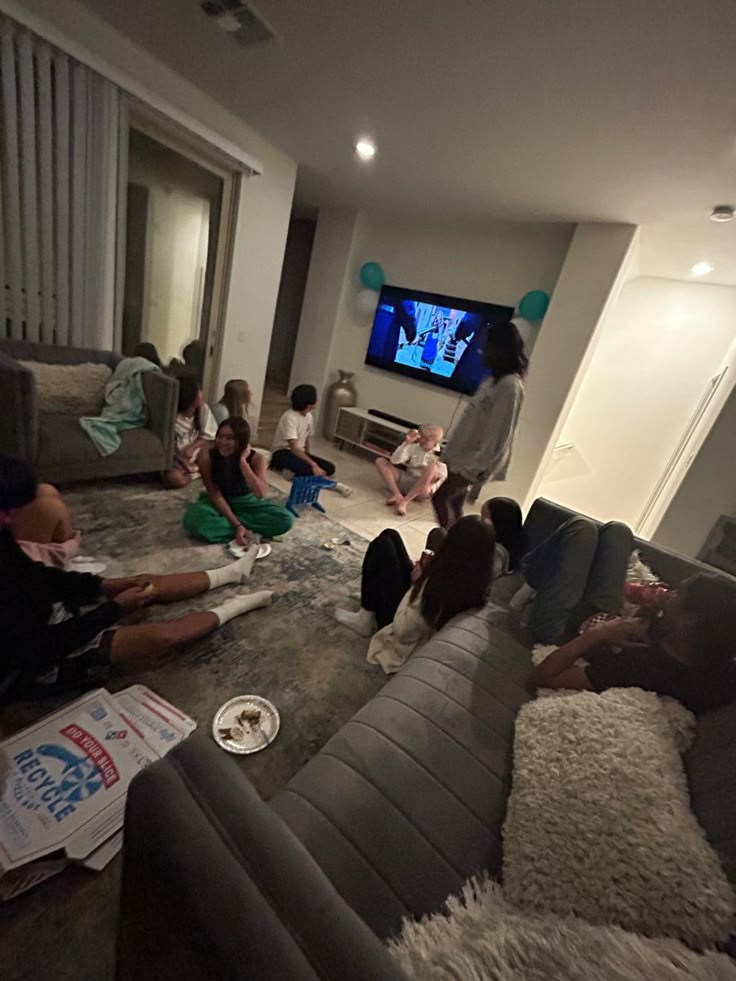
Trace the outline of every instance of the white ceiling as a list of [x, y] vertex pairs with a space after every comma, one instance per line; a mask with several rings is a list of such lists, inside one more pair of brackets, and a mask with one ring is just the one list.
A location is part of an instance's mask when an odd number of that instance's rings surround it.
[[[196, 0], [82, 0], [89, 7], [242, 116], [300, 162], [299, 201], [308, 204], [335, 202], [462, 219], [614, 220], [640, 222], [701, 219], [716, 202], [736, 202], [736, 3], [732, 0], [330, 0], [254, 0], [253, 6], [277, 34], [275, 42], [241, 49], [202, 13]], [[355, 136], [373, 134], [380, 150], [371, 167], [359, 166], [350, 151]]]

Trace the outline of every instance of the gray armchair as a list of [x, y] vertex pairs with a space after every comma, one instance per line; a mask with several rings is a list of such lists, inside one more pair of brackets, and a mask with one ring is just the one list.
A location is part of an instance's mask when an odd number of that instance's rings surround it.
[[121, 433], [121, 445], [115, 453], [102, 457], [74, 416], [39, 412], [34, 375], [18, 361], [34, 361], [57, 364], [104, 363], [114, 369], [122, 357], [116, 353], [0, 339], [0, 389], [4, 409], [0, 416], [0, 453], [24, 459], [34, 467], [40, 479], [58, 483], [165, 470], [173, 465], [174, 431], [177, 403], [178, 381], [166, 375], [152, 372], [143, 376], [143, 383], [149, 414], [148, 426]]

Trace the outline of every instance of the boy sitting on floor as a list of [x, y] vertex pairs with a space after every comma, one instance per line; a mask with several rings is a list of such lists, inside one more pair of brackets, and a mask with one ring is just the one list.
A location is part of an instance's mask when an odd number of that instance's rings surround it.
[[447, 466], [438, 459], [437, 454], [444, 430], [440, 426], [424, 424], [419, 430], [413, 429], [408, 432], [404, 440], [388, 460], [381, 458], [376, 459], [375, 463], [390, 493], [386, 502], [388, 506], [396, 506], [397, 513], [402, 516], [406, 514], [408, 504], [415, 499], [422, 501], [430, 499], [435, 492], [447, 477]]
[[[296, 386], [291, 395], [292, 408], [283, 413], [277, 426], [272, 447], [273, 453], [270, 465], [272, 469], [279, 471], [288, 470], [298, 477], [307, 476], [333, 477], [336, 468], [333, 463], [310, 453], [310, 440], [314, 431], [313, 418], [311, 412], [317, 402], [317, 392], [315, 386], [303, 384]], [[346, 497], [352, 494], [352, 488], [337, 481], [335, 488], [337, 492]]]

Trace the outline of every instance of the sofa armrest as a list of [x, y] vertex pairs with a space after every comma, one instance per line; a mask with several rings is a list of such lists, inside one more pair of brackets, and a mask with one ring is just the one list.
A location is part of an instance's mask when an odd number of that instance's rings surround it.
[[34, 466], [37, 457], [38, 441], [38, 413], [35, 380], [31, 371], [23, 367], [11, 357], [0, 352], [0, 389], [3, 409], [0, 413], [0, 453], [21, 459]]
[[143, 387], [149, 413], [149, 427], [154, 434], [158, 436], [164, 446], [165, 462], [165, 468], [171, 467], [173, 463], [175, 440], [175, 428], [178, 392], [178, 381], [166, 374], [150, 371], [143, 375]]
[[136, 777], [129, 791], [126, 816], [123, 876], [116, 981], [139, 981], [143, 978], [178, 981], [228, 977], [229, 981], [344, 981], [407, 981], [380, 941], [342, 899], [300, 842], [256, 793], [235, 762], [204, 737], [195, 735]]

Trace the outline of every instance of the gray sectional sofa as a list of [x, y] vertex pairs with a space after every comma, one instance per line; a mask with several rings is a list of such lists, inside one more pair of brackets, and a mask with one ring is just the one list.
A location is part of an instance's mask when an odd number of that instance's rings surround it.
[[41, 480], [57, 483], [162, 471], [170, 467], [173, 461], [178, 381], [162, 373], [149, 373], [142, 377], [149, 414], [148, 425], [121, 433], [121, 447], [109, 456], [101, 456], [74, 416], [40, 412], [33, 373], [18, 362], [27, 361], [75, 365], [91, 362], [106, 364], [113, 370], [122, 357], [117, 353], [17, 341], [1, 340], [0, 345], [0, 390], [3, 394], [3, 411], [0, 415], [0, 453], [25, 460], [33, 466]]
[[[323, 748], [271, 802], [262, 802], [235, 764], [204, 735], [194, 736], [136, 779], [129, 794], [118, 952], [118, 981], [227, 979], [231, 981], [396, 981], [404, 977], [385, 951], [384, 941], [399, 931], [402, 918], [432, 913], [474, 873], [484, 869], [500, 876], [502, 855], [501, 833], [511, 778], [514, 718], [526, 698], [530, 668], [529, 649], [506, 631], [504, 615], [489, 609], [457, 618], [430, 641]], [[730, 752], [736, 740], [736, 704], [700, 716], [695, 745], [685, 759], [693, 807], [732, 880], [736, 884], [736, 779]], [[641, 542], [643, 557], [663, 578], [674, 584], [703, 566]], [[547, 501], [536, 501], [525, 525], [532, 546], [571, 514]]]

